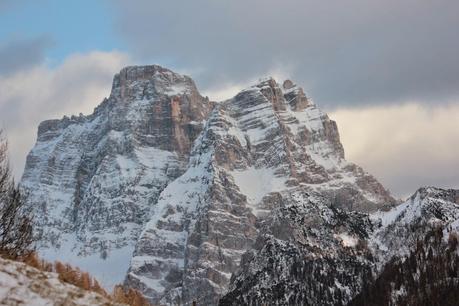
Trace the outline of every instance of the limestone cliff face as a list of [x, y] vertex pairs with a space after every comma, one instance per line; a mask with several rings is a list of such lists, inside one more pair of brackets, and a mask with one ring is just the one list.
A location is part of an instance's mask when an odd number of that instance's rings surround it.
[[115, 77], [110, 98], [114, 101], [112, 128], [121, 130], [126, 123], [133, 130], [135, 139], [142, 144], [156, 147], [162, 150], [179, 153], [186, 160], [194, 140], [200, 132], [202, 121], [207, 118], [213, 104], [200, 95], [192, 79], [187, 76], [180, 75], [159, 66], [146, 66], [144, 67], [129, 67], [124, 69]]
[[[189, 77], [178, 74], [159, 66], [126, 67], [115, 76], [110, 97], [102, 102], [91, 115], [45, 121], [39, 125], [37, 143], [28, 156], [21, 184], [29, 194], [29, 202], [34, 207], [40, 229], [43, 233], [42, 245], [43, 255], [56, 258], [61, 254], [78, 254], [82, 258], [109, 257], [101, 263], [109, 270], [111, 261], [123, 269], [115, 276], [117, 282], [122, 281], [129, 262], [133, 247], [144, 224], [149, 219], [151, 207], [157, 202], [160, 193], [167, 185], [185, 171], [192, 144], [201, 131], [205, 120], [214, 105], [199, 94], [194, 83]], [[111, 284], [111, 272], [101, 277]], [[78, 257], [72, 256], [76, 264], [85, 265]]]
[[[238, 273], [243, 255], [259, 249], [263, 233], [282, 233], [282, 237], [291, 235], [310, 239], [316, 232], [304, 232], [302, 228], [280, 231], [272, 216], [286, 220], [284, 207], [303, 208], [295, 211], [310, 222], [310, 228], [319, 225], [327, 236], [322, 247], [342, 245], [336, 236], [353, 230], [353, 222], [380, 208], [391, 206], [396, 202], [378, 181], [358, 166], [346, 161], [336, 124], [305, 95], [302, 89], [289, 80], [281, 84], [271, 78], [264, 79], [224, 102], [214, 103], [201, 96], [190, 78], [158, 66], [126, 67], [115, 76], [111, 94], [90, 115], [46, 121], [39, 126], [37, 143], [28, 156], [22, 184], [29, 193], [29, 203], [34, 207], [38, 225], [43, 234], [40, 251], [47, 258], [66, 256], [73, 264], [89, 270], [108, 285], [125, 279], [125, 283], [140, 290], [154, 303], [187, 305], [195, 301], [200, 305], [216, 305], [219, 299], [227, 293], [233, 274]], [[340, 214], [351, 214], [351, 221], [343, 223], [341, 230], [325, 231], [338, 222]], [[311, 197], [323, 200], [312, 209], [304, 203]], [[346, 262], [345, 251], [338, 248], [334, 254]], [[329, 223], [319, 223], [327, 214], [336, 214]], [[356, 284], [352, 290], [357, 291], [360, 285]], [[365, 265], [360, 271], [368, 273]], [[302, 218], [294, 226], [301, 226]]]

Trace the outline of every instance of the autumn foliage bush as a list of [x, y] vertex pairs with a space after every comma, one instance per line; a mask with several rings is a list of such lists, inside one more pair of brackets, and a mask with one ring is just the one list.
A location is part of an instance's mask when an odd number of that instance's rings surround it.
[[135, 306], [147, 306], [152, 305], [148, 303], [148, 302], [142, 295], [140, 292], [132, 288], [125, 288], [120, 285], [116, 285], [113, 291], [113, 299], [118, 302], [123, 303], [124, 303]]

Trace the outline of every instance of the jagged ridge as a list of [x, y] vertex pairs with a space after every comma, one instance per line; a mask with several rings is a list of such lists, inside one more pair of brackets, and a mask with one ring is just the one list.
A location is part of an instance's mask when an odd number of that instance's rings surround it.
[[[317, 196], [306, 198], [290, 207], [294, 201], [287, 202], [286, 207], [277, 210], [273, 216], [274, 220], [266, 223], [257, 240], [262, 242], [247, 254], [239, 270], [232, 278], [229, 291], [220, 301], [219, 305], [260, 305], [264, 304], [291, 305], [305, 304], [310, 305], [347, 305], [348, 302], [365, 304], [365, 298], [368, 294], [373, 300], [379, 303], [378, 297], [395, 301], [405, 299], [403, 287], [410, 285], [401, 278], [387, 277], [387, 272], [394, 264], [402, 266], [405, 257], [410, 256], [419, 246], [420, 241], [428, 241], [430, 233], [434, 232], [442, 240], [447, 241], [450, 233], [459, 229], [459, 190], [428, 187], [420, 189], [404, 203], [388, 211], [378, 211], [369, 215], [343, 211], [335, 208], [329, 198], [317, 201]], [[394, 296], [384, 296], [373, 283], [373, 279], [378, 279], [376, 284]], [[383, 272], [384, 279], [395, 280], [394, 284], [381, 282], [378, 277]], [[436, 263], [428, 260], [421, 265], [428, 268]], [[436, 281], [449, 282], [447, 278], [437, 275]], [[433, 288], [438, 287], [439, 283], [430, 283], [427, 279], [427, 284]], [[311, 212], [311, 207], [319, 207], [322, 212]], [[415, 298], [411, 290], [407, 298]], [[365, 296], [358, 296], [364, 290]], [[351, 301], [357, 295], [357, 300]]]
[[[152, 301], [175, 304], [189, 304], [193, 301], [204, 304], [215, 304], [228, 287], [231, 275], [238, 267], [242, 254], [251, 248], [258, 232], [258, 222], [280, 205], [279, 200], [271, 196], [274, 192], [288, 197], [294, 190], [309, 191], [333, 195], [334, 205], [343, 209], [352, 209], [371, 211], [384, 204], [391, 204], [393, 200], [378, 182], [358, 167], [344, 160], [344, 154], [335, 123], [304, 96], [303, 91], [288, 81], [283, 89], [272, 79], [267, 79], [237, 94], [233, 99], [217, 104], [193, 150], [187, 172], [172, 183], [163, 191], [153, 213], [153, 217], [141, 235], [132, 261], [126, 284], [140, 288]], [[298, 104], [291, 101], [303, 101]]]

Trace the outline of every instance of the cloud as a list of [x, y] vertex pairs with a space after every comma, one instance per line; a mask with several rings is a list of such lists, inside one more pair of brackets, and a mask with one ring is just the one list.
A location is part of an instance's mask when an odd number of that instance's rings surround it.
[[41, 63], [45, 60], [45, 50], [52, 44], [49, 38], [45, 36], [41, 36], [33, 39], [17, 39], [11, 40], [6, 43], [0, 44], [0, 75], [8, 75]]
[[357, 163], [380, 179], [385, 186], [398, 196], [405, 197], [413, 193], [418, 187], [428, 185], [457, 188], [459, 187], [459, 142], [459, 120], [459, 104], [453, 104], [431, 107], [415, 103], [407, 103], [388, 107], [369, 107], [338, 110], [330, 114], [332, 119], [336, 120], [339, 127], [341, 138], [346, 151], [347, 159]]
[[[242, 90], [252, 85], [257, 84], [260, 78], [255, 78], [255, 77], [242, 82], [241, 81], [235, 82], [225, 82], [222, 84], [218, 84], [213, 87], [203, 89], [199, 88], [202, 95], [207, 96], [214, 101], [223, 101], [232, 98]], [[285, 66], [282, 67], [278, 66], [273, 66], [267, 73], [267, 75], [272, 76], [275, 80], [281, 84], [285, 80], [290, 78], [291, 72], [291, 67]], [[192, 75], [184, 71], [180, 72], [182, 73]], [[195, 77], [192, 78], [195, 79]]]
[[415, 100], [433, 104], [459, 96], [459, 62], [456, 57], [459, 52], [459, 41], [457, 37], [459, 1], [427, 1], [407, 0], [367, 1], [362, 0], [340, 1], [286, 0], [215, 1], [211, 0], [180, 1], [176, 0], [156, 1], [116, 1], [117, 26], [134, 56], [141, 61], [155, 61], [174, 68], [190, 70], [202, 89], [211, 90], [224, 84], [245, 83], [249, 80], [268, 74], [273, 66], [291, 66], [291, 76], [298, 84], [304, 84], [307, 92], [324, 106], [331, 107], [342, 105], [362, 105], [374, 103], [394, 103], [398, 101]]
[[[437, 106], [429, 106], [419, 103], [406, 103], [401, 105], [364, 107], [340, 108], [331, 113], [331, 117], [337, 121], [348, 159], [362, 165], [366, 170], [375, 175], [396, 195], [403, 197], [413, 192], [421, 185], [433, 185], [447, 187], [458, 187], [459, 151], [459, 121], [453, 119], [459, 117], [459, 105], [454, 103]], [[113, 76], [123, 66], [133, 61], [125, 54], [117, 52], [90, 52], [92, 53], [70, 55], [61, 65], [51, 68], [43, 64], [35, 65], [6, 76], [0, 76], [0, 126], [5, 127], [10, 143], [10, 153], [17, 178], [22, 172], [26, 154], [34, 144], [35, 138], [34, 133], [40, 121], [52, 118], [59, 118], [66, 114], [90, 113], [109, 93]], [[212, 99], [219, 100], [229, 97], [256, 80], [249, 80], [248, 83], [238, 82], [203, 92]], [[289, 73], [289, 67], [278, 67], [267, 71], [278, 79], [285, 79]]]
[[27, 69], [23, 69], [11, 75], [4, 76], [0, 75], [0, 124], [6, 131], [10, 146], [11, 159], [16, 177], [19, 177], [23, 170], [26, 154], [33, 146], [35, 139], [34, 132], [41, 121], [54, 118], [60, 118], [64, 115], [83, 113], [89, 114], [110, 92], [113, 75], [130, 61], [125, 54], [117, 52], [91, 52], [84, 54], [75, 54], [70, 56], [59, 66], [51, 68], [43, 64], [33, 65]]

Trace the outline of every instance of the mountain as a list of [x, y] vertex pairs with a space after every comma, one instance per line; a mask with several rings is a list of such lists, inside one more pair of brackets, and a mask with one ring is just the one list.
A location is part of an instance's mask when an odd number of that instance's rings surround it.
[[231, 275], [237, 269], [242, 254], [252, 246], [258, 232], [258, 222], [271, 214], [284, 198], [292, 198], [295, 191], [311, 191], [333, 195], [334, 204], [339, 208], [372, 211], [380, 206], [394, 202], [386, 190], [373, 178], [356, 165], [346, 162], [335, 123], [306, 98], [302, 90], [289, 81], [282, 86], [272, 79], [266, 79], [238, 94], [232, 99], [217, 104], [211, 114], [191, 153], [187, 171], [164, 189], [153, 209], [151, 220], [147, 223], [138, 241], [127, 279], [128, 284], [140, 289], [155, 302], [190, 304], [194, 299], [200, 304], [215, 304], [228, 287]]
[[109, 286], [123, 281], [135, 243], [144, 225], [150, 219], [150, 210], [155, 204], [163, 189], [186, 170], [189, 153], [194, 140], [199, 134], [212, 107], [213, 103], [199, 94], [193, 81], [189, 78], [158, 66], [127, 67], [114, 77], [111, 94], [88, 116], [75, 116], [41, 122], [38, 130], [37, 143], [28, 156], [21, 183], [28, 194], [30, 203], [34, 208], [38, 226], [42, 232], [41, 253], [45, 258], [52, 260], [64, 257], [74, 264], [89, 270], [97, 269], [99, 279]]
[[290, 80], [279, 83], [271, 78], [263, 79], [226, 101], [213, 102], [199, 93], [192, 79], [158, 66], [126, 66], [114, 78], [111, 94], [89, 115], [46, 121], [40, 124], [36, 144], [28, 156], [21, 186], [28, 194], [28, 203], [33, 207], [40, 239], [39, 253], [47, 259], [62, 259], [89, 271], [109, 287], [120, 282], [140, 290], [148, 299], [157, 304], [190, 305], [194, 301], [201, 305], [280, 304], [345, 305], [370, 285], [392, 258], [409, 256], [419, 239], [428, 233], [434, 224], [453, 228], [459, 223], [457, 191], [423, 187], [405, 203], [399, 205], [377, 180], [358, 166], [346, 160], [336, 124], [305, 95], [303, 89]]

